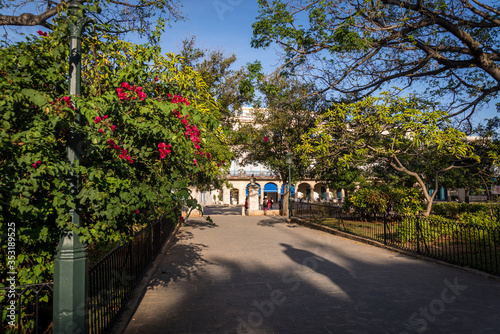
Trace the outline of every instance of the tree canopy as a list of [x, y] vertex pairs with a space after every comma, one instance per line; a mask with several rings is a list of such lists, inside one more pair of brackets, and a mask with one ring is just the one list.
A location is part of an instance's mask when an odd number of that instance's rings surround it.
[[303, 143], [299, 149], [309, 158], [314, 157], [316, 170], [331, 169], [333, 165], [340, 169], [357, 167], [367, 170], [377, 167], [387, 166], [400, 173], [410, 176], [421, 189], [427, 203], [426, 215], [430, 214], [434, 198], [439, 187], [439, 176], [450, 170], [469, 167], [478, 159], [464, 133], [444, 123], [445, 112], [433, 108], [420, 100], [412, 98], [406, 99], [386, 95], [382, 98], [368, 98], [352, 104], [337, 104], [318, 118], [315, 128], [303, 136]]
[[[221, 115], [207, 85], [199, 74], [191, 68], [183, 66], [181, 58], [172, 54], [162, 54], [159, 48], [151, 44], [140, 45], [126, 42], [93, 26], [82, 38], [82, 93], [77, 96], [67, 96], [69, 43], [68, 28], [60, 24], [51, 33], [33, 36], [0, 50], [0, 231], [6, 231], [6, 223], [17, 223], [16, 264], [23, 284], [41, 282], [51, 277], [54, 248], [63, 229], [72, 229], [90, 244], [118, 241], [131, 236], [135, 229], [165, 214], [177, 218], [181, 206], [198, 207], [196, 200], [191, 197], [189, 187], [208, 184], [221, 185], [225, 176], [224, 161], [231, 159], [225, 131], [220, 122]], [[75, 165], [68, 163], [66, 151], [70, 131], [80, 132], [82, 139], [76, 148], [81, 161]], [[83, 225], [78, 228], [72, 225], [68, 210], [78, 208]], [[72, 192], [69, 185], [69, 176], [79, 174], [80, 191]], [[3, 244], [0, 250], [0, 260], [6, 263], [7, 245]], [[81, 112], [81, 122], [76, 124], [75, 104]], [[0, 286], [5, 277], [0, 275]]]
[[[130, 0], [126, 1], [114, 0], [83, 0], [83, 5], [90, 9], [87, 13], [88, 16], [96, 19], [100, 26], [109, 32], [120, 33], [125, 33], [131, 31], [136, 31], [142, 34], [150, 32], [153, 23], [158, 20], [177, 20], [183, 18], [178, 0]], [[3, 12], [0, 16], [0, 26], [41, 26], [51, 30], [54, 27], [56, 18], [62, 13], [66, 11], [68, 6], [71, 1], [57, 0], [53, 1], [37, 0], [5, 0], [0, 3], [0, 8]]]
[[438, 1], [422, 0], [378, 0], [374, 1], [344, 0], [315, 1], [311, 0], [271, 1], [259, 0], [260, 12], [254, 25], [253, 47], [266, 47], [275, 42], [283, 49], [283, 70], [300, 75], [317, 86], [317, 92], [326, 93], [331, 101], [358, 101], [367, 96], [397, 86], [404, 88], [410, 87], [418, 92], [433, 96], [440, 101], [442, 109], [449, 111], [449, 117], [459, 115], [463, 118], [468, 118], [477, 110], [496, 97], [500, 89], [500, 39], [498, 35], [500, 27], [500, 9], [498, 0], [489, 1], [469, 0], [442, 0]]
[[247, 80], [250, 74], [246, 68], [232, 69], [237, 58], [235, 54], [226, 55], [223, 50], [214, 50], [202, 49], [196, 46], [196, 37], [183, 39], [183, 47], [179, 55], [183, 57], [184, 64], [196, 70], [200, 74], [218, 103], [225, 124], [231, 124], [234, 120], [244, 103], [249, 102], [252, 96], [240, 88], [242, 83]]
[[[261, 100], [255, 101], [255, 107], [253, 111], [253, 124], [241, 124], [238, 130], [240, 141], [236, 143], [235, 150], [243, 159], [243, 163], [259, 162], [273, 171], [284, 183], [288, 183], [288, 176], [289, 168], [286, 162], [286, 154], [289, 152], [293, 153], [300, 142], [301, 136], [309, 130], [315, 123], [315, 116], [321, 105], [316, 97], [305, 98], [308, 94], [310, 87], [301, 83], [279, 75], [266, 77], [254, 75], [260, 79], [253, 83], [256, 89], [261, 95]], [[302, 160], [299, 155], [294, 154], [292, 168], [292, 181], [304, 178], [308, 173], [310, 162]], [[289, 192], [286, 192], [284, 203], [284, 212], [287, 212]]]

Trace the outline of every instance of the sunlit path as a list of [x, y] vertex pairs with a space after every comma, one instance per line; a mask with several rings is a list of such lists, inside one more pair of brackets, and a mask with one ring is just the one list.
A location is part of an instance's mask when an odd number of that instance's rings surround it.
[[371, 333], [500, 333], [500, 315], [498, 311], [500, 296], [500, 282], [458, 269], [409, 257], [289, 223], [280, 218], [233, 216], [212, 216], [215, 225], [208, 224], [202, 218], [190, 219], [190, 226], [182, 227], [176, 243], [163, 259], [125, 333]]

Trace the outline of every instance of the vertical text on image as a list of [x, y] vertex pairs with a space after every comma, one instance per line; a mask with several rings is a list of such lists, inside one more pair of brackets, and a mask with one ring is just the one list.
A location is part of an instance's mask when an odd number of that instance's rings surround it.
[[6, 266], [8, 269], [7, 276], [9, 277], [7, 278], [9, 290], [8, 291], [8, 295], [9, 302], [7, 308], [7, 317], [9, 320], [8, 322], [10, 326], [14, 326], [16, 318], [16, 293], [15, 295], [16, 284], [16, 226], [14, 222], [10, 222], [8, 225], [7, 238], [8, 236], [7, 243], [8, 248], [7, 253], [7, 262]]

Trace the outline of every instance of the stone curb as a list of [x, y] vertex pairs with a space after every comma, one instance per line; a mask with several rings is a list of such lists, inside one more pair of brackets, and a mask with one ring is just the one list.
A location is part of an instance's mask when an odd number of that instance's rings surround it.
[[335, 235], [345, 238], [360, 242], [381, 248], [426, 261], [462, 270], [490, 279], [500, 281], [500, 276], [498, 276], [474, 269], [460, 266], [412, 252], [401, 249], [381, 243], [376, 241], [340, 231], [320, 224], [309, 222], [303, 219], [295, 217], [291, 217], [291, 222], [310, 228], [323, 231]]
[[147, 288], [152, 277], [156, 272], [165, 255], [172, 245], [177, 234], [181, 228], [182, 222], [180, 221], [172, 234], [168, 238], [160, 252], [153, 261], [134, 289], [131, 292], [127, 302], [112, 328], [111, 329], [110, 333], [115, 334], [119, 334], [124, 333], [135, 312], [139, 306], [143, 296], [145, 295]]

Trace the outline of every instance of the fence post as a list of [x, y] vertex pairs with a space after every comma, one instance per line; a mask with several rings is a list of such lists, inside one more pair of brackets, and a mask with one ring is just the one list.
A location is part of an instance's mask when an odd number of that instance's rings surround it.
[[387, 245], [387, 215], [384, 211], [384, 245]]
[[420, 239], [420, 230], [419, 217], [416, 217], [416, 225], [417, 241], [417, 253], [421, 254], [420, 253], [420, 243], [419, 245]]

